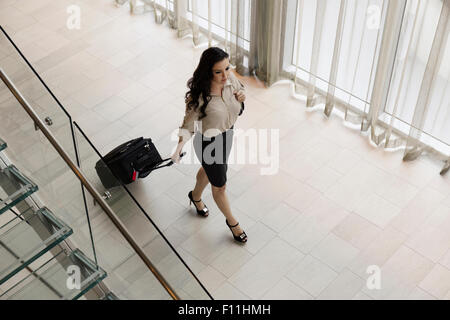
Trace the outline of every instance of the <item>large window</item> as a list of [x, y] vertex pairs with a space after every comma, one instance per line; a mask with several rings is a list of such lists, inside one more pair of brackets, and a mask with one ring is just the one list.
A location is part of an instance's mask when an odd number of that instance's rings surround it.
[[[439, 0], [410, 0], [407, 4], [401, 31], [389, 96], [384, 112], [386, 121], [392, 121], [395, 127], [408, 134], [414, 121], [415, 108], [417, 103], [431, 49], [440, 15], [443, 1]], [[443, 52], [441, 63], [433, 86], [430, 92], [430, 98], [423, 128], [424, 134], [420, 137], [421, 141], [450, 155], [450, 84], [450, 41], [447, 41], [447, 45]]]
[[[346, 0], [345, 16], [341, 41], [337, 77], [335, 85], [336, 89], [335, 96], [346, 103], [356, 107], [362, 111], [366, 110], [371, 97], [371, 91], [377, 63], [377, 56], [383, 30], [387, 1], [379, 0]], [[285, 31], [288, 36], [293, 34], [292, 44], [286, 47], [290, 50], [289, 59], [289, 65], [284, 64], [288, 71], [297, 73], [297, 78], [307, 82], [312, 75], [316, 77], [316, 87], [324, 91], [328, 90], [330, 75], [340, 8], [340, 1], [326, 1], [321, 12], [317, 12], [317, 0], [296, 1], [296, 13], [295, 20], [288, 21], [286, 27], [294, 30], [294, 32]], [[316, 59], [317, 68], [313, 71], [311, 64]], [[318, 52], [316, 58], [314, 52]]]
[[[288, 72], [296, 74], [297, 79], [310, 83], [311, 77], [315, 77], [315, 87], [327, 93], [331, 80], [335, 89], [334, 96], [346, 104], [366, 114], [369, 110], [389, 1], [385, 0], [349, 0], [345, 1], [333, 0], [328, 1], [314, 0], [289, 0], [286, 24], [283, 68]], [[417, 113], [417, 103], [438, 22], [443, 4], [442, 0], [407, 0], [392, 58], [392, 77], [388, 82], [390, 92], [379, 119], [408, 135], [414, 123], [414, 117]], [[430, 99], [420, 140], [450, 156], [450, 42], [448, 40], [438, 74], [430, 93]], [[341, 32], [337, 32], [339, 27], [338, 23], [340, 14], [344, 14]], [[332, 68], [333, 57], [338, 57], [338, 63]], [[296, 14], [288, 11], [294, 9]], [[341, 9], [341, 3], [346, 5]], [[331, 76], [334, 70], [335, 78]]]
[[[239, 32], [241, 36], [237, 38], [236, 29], [236, 17], [231, 13], [235, 11], [231, 6], [234, 5], [238, 2], [230, 0], [209, 0], [189, 0], [187, 18], [192, 22], [193, 12], [197, 12], [198, 23], [201, 28], [206, 31], [209, 27], [208, 21], [210, 20], [211, 24], [211, 32], [222, 40], [231, 40], [247, 51], [249, 51], [250, 45], [250, 18], [251, 12], [250, 8], [251, 2], [250, 0], [242, 0], [242, 4], [244, 9], [243, 30]], [[210, 19], [208, 13], [210, 10]], [[209, 8], [209, 4], [212, 6]]]

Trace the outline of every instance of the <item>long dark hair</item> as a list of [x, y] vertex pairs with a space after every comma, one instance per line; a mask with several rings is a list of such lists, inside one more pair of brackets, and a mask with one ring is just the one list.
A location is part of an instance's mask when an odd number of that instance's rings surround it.
[[[229, 57], [228, 53], [217, 47], [211, 47], [203, 52], [198, 66], [194, 73], [192, 78], [188, 81], [187, 85], [190, 90], [185, 94], [185, 100], [188, 110], [197, 110], [199, 107], [201, 115], [199, 119], [206, 117], [206, 108], [211, 98], [210, 94], [211, 92], [211, 82], [213, 78], [213, 73], [212, 69], [215, 64]], [[201, 95], [204, 104], [201, 107], [199, 101]]]

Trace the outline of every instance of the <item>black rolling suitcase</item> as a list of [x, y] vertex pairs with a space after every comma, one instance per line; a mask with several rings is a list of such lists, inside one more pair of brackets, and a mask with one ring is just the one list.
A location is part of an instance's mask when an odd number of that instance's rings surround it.
[[[140, 178], [145, 178], [154, 170], [173, 165], [173, 163], [170, 158], [166, 159], [162, 159], [159, 153], [150, 138], [145, 139], [141, 137], [124, 143], [114, 149], [96, 163], [95, 169], [104, 187], [108, 189], [117, 186], [129, 184]], [[169, 160], [171, 161], [164, 165], [161, 164]]]

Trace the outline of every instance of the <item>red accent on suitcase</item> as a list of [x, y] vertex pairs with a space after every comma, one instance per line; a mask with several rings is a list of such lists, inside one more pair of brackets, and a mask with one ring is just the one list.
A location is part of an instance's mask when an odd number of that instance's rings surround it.
[[136, 179], [136, 175], [137, 173], [135, 169], [133, 172], [132, 182], [133, 181], [137, 180]]

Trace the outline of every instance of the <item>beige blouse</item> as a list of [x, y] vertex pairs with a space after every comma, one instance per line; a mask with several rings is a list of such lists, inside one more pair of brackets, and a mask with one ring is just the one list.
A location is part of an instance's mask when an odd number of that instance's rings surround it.
[[[198, 120], [200, 113], [199, 108], [195, 111], [186, 109], [186, 111], [182, 125], [179, 128], [179, 136], [188, 135], [187, 138], [191, 138], [197, 128], [205, 137], [213, 137], [226, 131], [232, 127], [235, 123], [241, 110], [241, 104], [235, 97], [234, 92], [241, 90], [245, 90], [242, 84], [231, 71], [225, 85], [221, 96], [211, 95], [211, 99], [206, 108], [206, 117], [200, 120]], [[201, 97], [199, 99], [200, 107], [203, 105], [203, 101]], [[198, 121], [198, 126], [194, 126], [194, 122]]]

